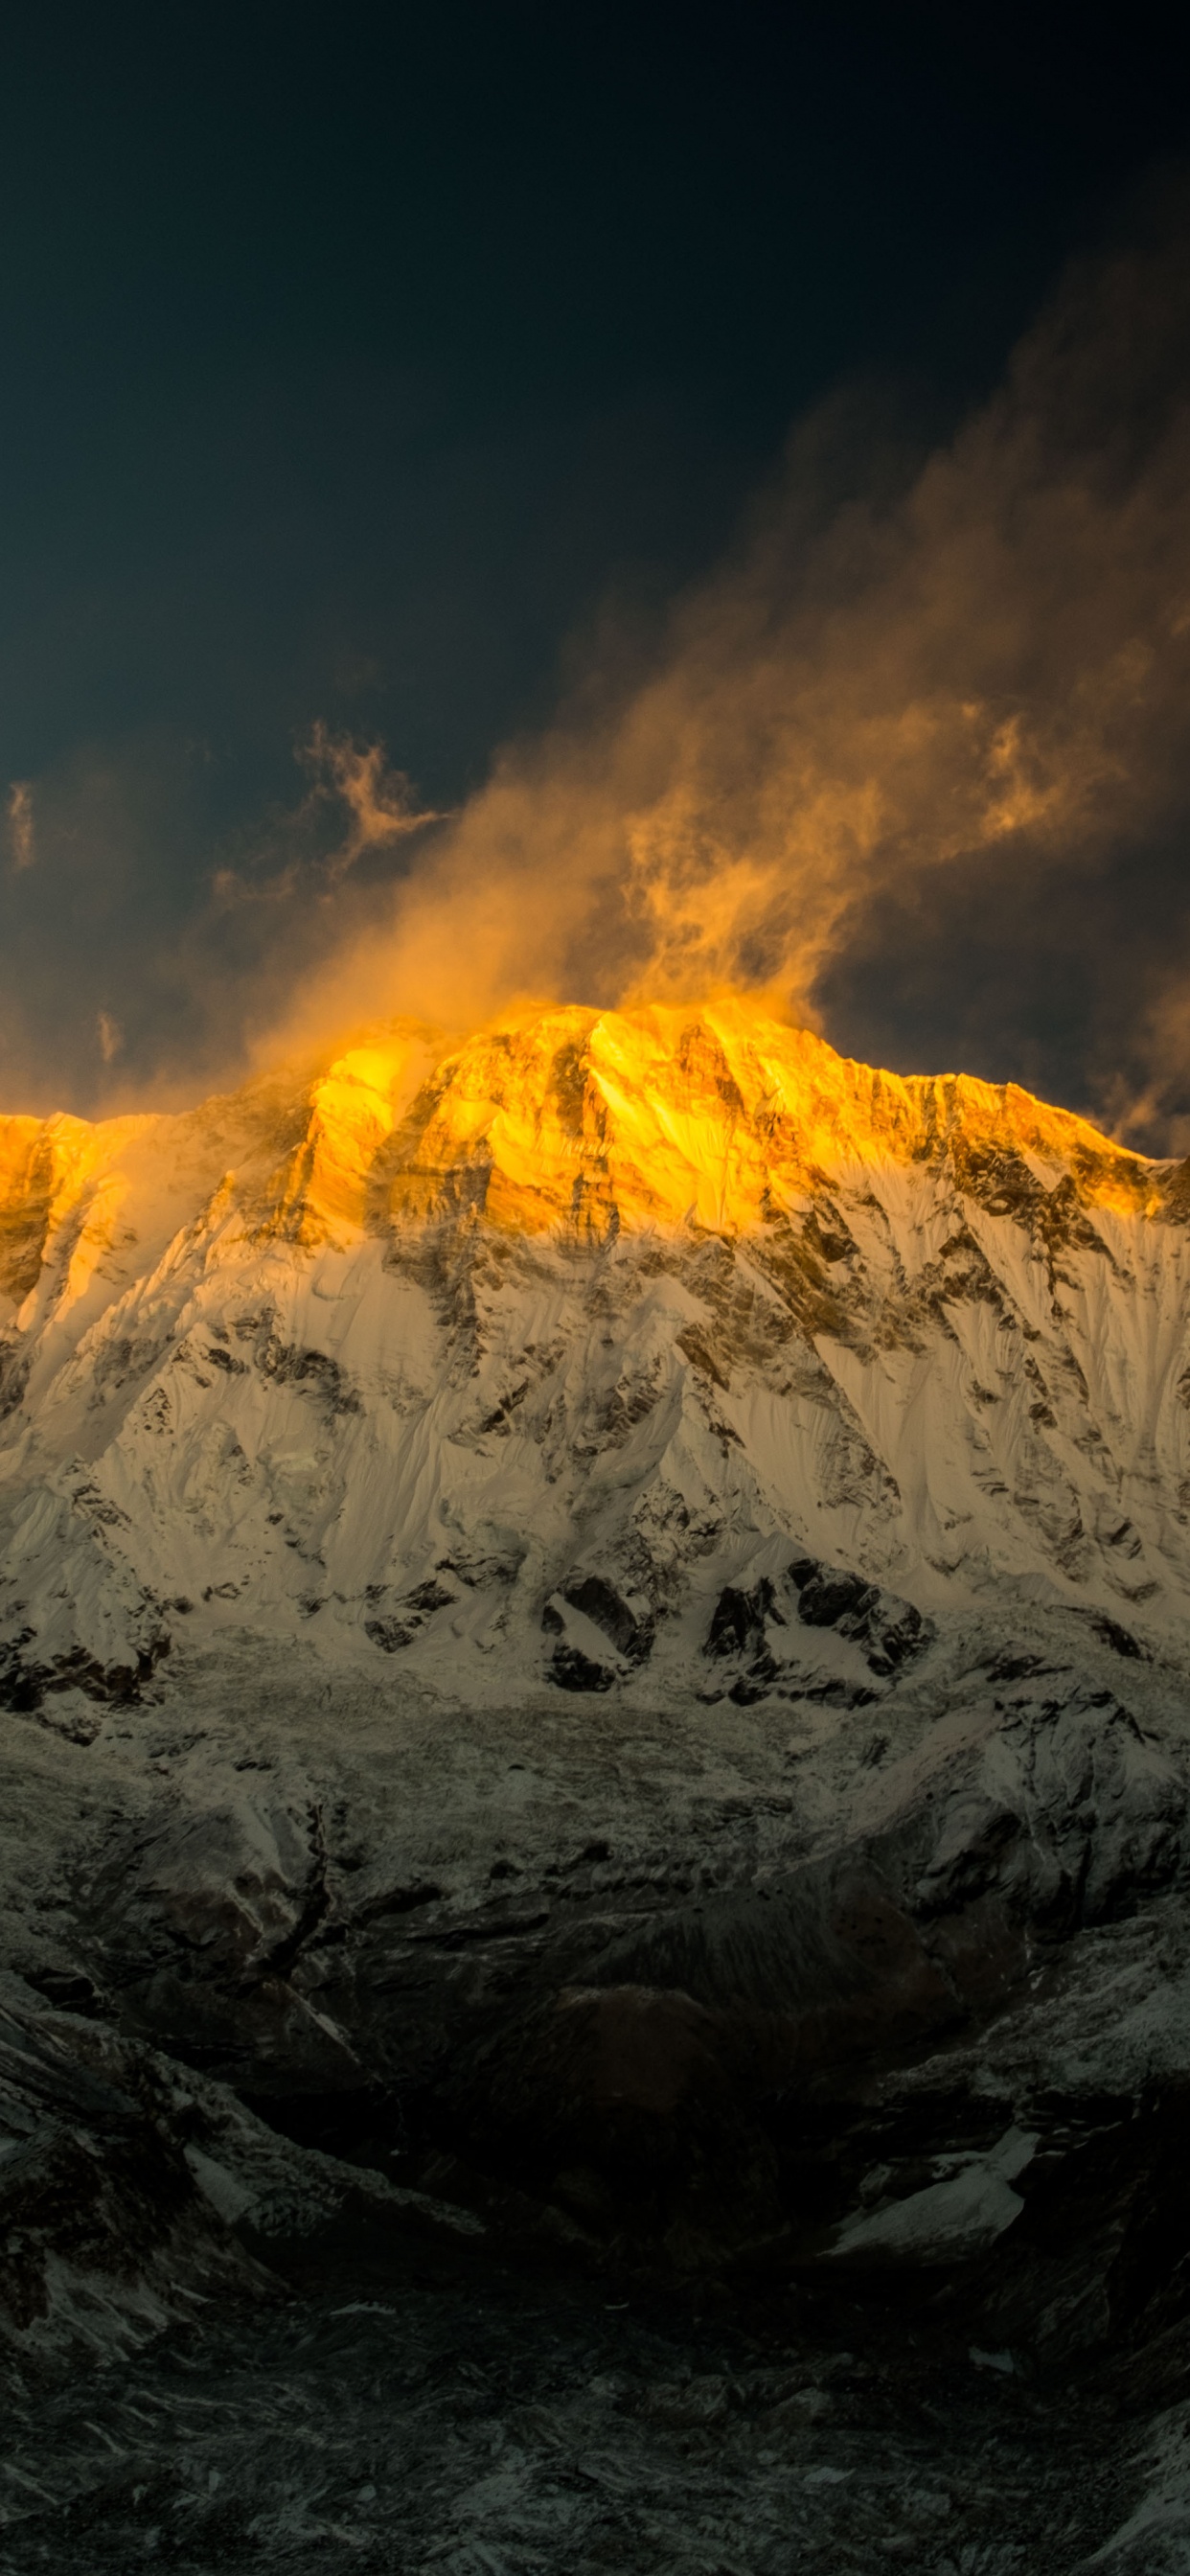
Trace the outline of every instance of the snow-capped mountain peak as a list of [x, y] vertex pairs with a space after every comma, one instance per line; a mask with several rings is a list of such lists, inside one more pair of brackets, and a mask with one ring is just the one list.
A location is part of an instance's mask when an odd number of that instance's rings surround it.
[[845, 1699], [888, 1691], [939, 1615], [1030, 1595], [1080, 1609], [1126, 1638], [1181, 1633], [1190, 1560], [1186, 1167], [1148, 1162], [1012, 1086], [871, 1072], [742, 997], [697, 1008], [525, 1008], [459, 1043], [408, 1021], [365, 1032], [314, 1069], [273, 1075], [181, 1116], [0, 1121], [3, 1619], [9, 1695], [85, 1732], [93, 1700], [133, 1689], [168, 1647], [235, 1628], [475, 1691], [520, 1681], [632, 1692], [673, 1688]]

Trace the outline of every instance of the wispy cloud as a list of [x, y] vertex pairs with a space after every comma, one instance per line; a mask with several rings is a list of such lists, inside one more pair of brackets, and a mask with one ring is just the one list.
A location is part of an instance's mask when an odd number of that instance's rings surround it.
[[1148, 1143], [1177, 1137], [1190, 1109], [1190, 239], [1187, 201], [1171, 196], [1117, 251], [1075, 267], [1013, 357], [1002, 385], [944, 444], [913, 450], [880, 388], [843, 393], [795, 430], [782, 467], [715, 575], [678, 601], [642, 677], [639, 635], [619, 659], [612, 620], [579, 688], [547, 730], [504, 750], [483, 787], [452, 816], [427, 806], [379, 744], [316, 727], [299, 748], [302, 792], [210, 855], [201, 898], [170, 921], [139, 919], [137, 888], [157, 881], [147, 825], [127, 860], [107, 775], [90, 770], [69, 791], [38, 780], [38, 884], [68, 870], [80, 919], [96, 902], [100, 812], [106, 884], [125, 886], [96, 955], [88, 1027], [111, 996], [125, 1031], [121, 1080], [200, 1084], [376, 1017], [405, 1011], [461, 1026], [531, 992], [603, 1002], [751, 984], [851, 1048], [924, 1064], [947, 1059], [1057, 1090]]
[[18, 872], [33, 866], [37, 856], [34, 827], [32, 789], [29, 781], [13, 781], [9, 787], [7, 799], [8, 832], [13, 864]]
[[[1082, 890], [1145, 856], [1190, 808], [1190, 273], [1186, 203], [1169, 201], [1143, 240], [1075, 270], [1014, 356], [1003, 387], [943, 446], [907, 464], [890, 455], [878, 394], [843, 396], [797, 430], [781, 478], [716, 576], [678, 604], [651, 673], [617, 699], [614, 669], [543, 737], [509, 748], [482, 789], [395, 887], [387, 923], [344, 938], [297, 997], [285, 1025], [298, 1030], [388, 1007], [463, 1019], [529, 991], [680, 997], [739, 982], [771, 988], [791, 1013], [821, 1021], [831, 980], [883, 923], [948, 912], [958, 887], [1027, 874], [1049, 892], [1047, 941], [1078, 957], [1103, 906], [1084, 908]], [[1171, 971], [1141, 957], [1134, 921], [1115, 978]], [[1102, 1090], [1106, 1067], [1086, 1063], [1086, 1085]]]
[[450, 817], [419, 805], [408, 775], [389, 766], [383, 746], [375, 742], [361, 743], [348, 734], [336, 734], [317, 722], [299, 756], [314, 780], [314, 799], [335, 803], [348, 820], [348, 828], [337, 837], [324, 863], [331, 882], [346, 874], [366, 851], [386, 848]]

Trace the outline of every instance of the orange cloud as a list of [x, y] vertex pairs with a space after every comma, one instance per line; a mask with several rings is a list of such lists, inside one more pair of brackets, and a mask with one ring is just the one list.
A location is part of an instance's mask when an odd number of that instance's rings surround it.
[[[921, 886], [1004, 845], [1026, 843], [1059, 887], [1119, 839], [1147, 831], [1190, 786], [1184, 713], [1190, 669], [1190, 416], [1170, 361], [1188, 318], [1181, 218], [1159, 241], [1077, 269], [1015, 356], [1005, 386], [953, 437], [882, 494], [828, 505], [831, 456], [856, 442], [855, 405], [836, 404], [793, 439], [780, 486], [717, 575], [678, 604], [651, 674], [622, 699], [606, 678], [596, 721], [579, 705], [542, 738], [509, 748], [485, 788], [435, 834], [367, 922], [348, 923], [283, 1014], [283, 1034], [404, 1009], [461, 1023], [529, 992], [606, 1000], [691, 995], [742, 983], [782, 994], [789, 1012], [815, 1019], [821, 976], [881, 890]], [[320, 736], [317, 759], [353, 818], [344, 852], [439, 819], [415, 813], [404, 781], [388, 782], [378, 750], [346, 751]]]
[[[155, 882], [159, 806], [92, 761], [68, 780], [9, 789], [10, 893], [37, 932], [66, 889], [81, 918], [121, 888], [135, 935], [76, 1015], [93, 1057], [96, 1003], [109, 999], [126, 1035], [105, 1093], [109, 1105], [190, 1093], [398, 1013], [464, 1029], [527, 997], [608, 1003], [705, 997], [741, 985], [848, 1043], [832, 1015], [841, 979], [888, 934], [911, 991], [914, 938], [935, 982], [954, 976], [954, 949], [917, 933], [967, 911], [981, 938], [999, 899], [1002, 957], [974, 1033], [1007, 1023], [1015, 938], [1039, 951], [1040, 1012], [1051, 965], [1115, 984], [1124, 1003], [1094, 1021], [1067, 1092], [1150, 1142], [1190, 1107], [1190, 909], [1162, 918], [1174, 879], [1149, 875], [1143, 900], [1129, 895], [1129, 871], [1190, 832], [1190, 270], [1187, 207], [1171, 201], [1133, 246], [1075, 268], [1012, 359], [1003, 385], [944, 442], [911, 455], [879, 391], [842, 394], [803, 424], [725, 561], [675, 603], [644, 670], [638, 633], [618, 668], [614, 620], [552, 726], [504, 748], [483, 787], [449, 815], [425, 803], [379, 745], [316, 727], [299, 752], [304, 792], [213, 856], [201, 905], [143, 931], [141, 889]], [[19, 973], [5, 985], [6, 1048], [36, 1067], [38, 1096], [63, 1079], [61, 1035], [39, 1054]], [[1031, 1070], [1009, 1053], [999, 1067], [1028, 1081]], [[1091, 901], [1111, 878], [1115, 910]]]

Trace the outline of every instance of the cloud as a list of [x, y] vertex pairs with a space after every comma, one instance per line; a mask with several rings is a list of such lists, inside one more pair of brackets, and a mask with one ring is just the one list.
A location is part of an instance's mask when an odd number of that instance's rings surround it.
[[282, 1017], [289, 996], [334, 952], [391, 909], [394, 876], [432, 822], [378, 746], [316, 728], [295, 753], [304, 782], [297, 794], [239, 826], [217, 819], [216, 768], [204, 746], [162, 730], [116, 744], [87, 744], [36, 780], [37, 866], [10, 872], [4, 882], [0, 969], [0, 1102], [6, 1107], [100, 1111], [178, 1104], [244, 1078], [258, 1031]]
[[319, 721], [299, 755], [314, 779], [315, 799], [337, 801], [341, 812], [345, 808], [349, 826], [330, 851], [325, 864], [332, 883], [352, 868], [367, 850], [387, 847], [448, 817], [439, 812], [418, 807], [409, 777], [388, 765], [383, 747], [375, 743], [361, 744], [348, 734], [335, 734]]
[[7, 812], [10, 844], [15, 870], [22, 871], [33, 865], [37, 855], [35, 843], [31, 784], [27, 781], [14, 781], [10, 784], [7, 800]]
[[[1034, 938], [1080, 956], [1091, 919], [1110, 937], [1103, 903], [1085, 895], [1128, 869], [1163, 903], [1171, 882], [1152, 857], [1190, 817], [1190, 431], [1185, 365], [1190, 336], [1186, 202], [1173, 198], [1113, 255], [1078, 265], [1014, 356], [1003, 385], [946, 443], [907, 462], [879, 390], [839, 398], [796, 432], [779, 478], [715, 577], [678, 603], [652, 670], [623, 697], [604, 668], [544, 736], [509, 748], [486, 785], [424, 851], [359, 939], [347, 935], [296, 996], [287, 1030], [406, 1008], [460, 1022], [534, 990], [596, 999], [691, 995], [740, 982], [765, 987], [801, 1018], [836, 1021], [827, 993], [883, 919], [893, 978], [906, 972], [905, 942], [935, 907], [943, 918], [982, 880], [1046, 887], [1050, 922], [1028, 903]], [[1122, 918], [1112, 973], [1148, 994], [1129, 1041], [1157, 1100], [1171, 1019], [1156, 991], [1169, 969]], [[1106, 1100], [1117, 1069], [1095, 1061], [1091, 1026], [1074, 1086]], [[1190, 949], [1180, 909], [1173, 940]]]
[[483, 786], [453, 815], [426, 807], [379, 743], [316, 727], [298, 747], [304, 787], [250, 827], [189, 832], [186, 887], [164, 900], [159, 858], [167, 793], [144, 782], [184, 774], [178, 751], [81, 758], [68, 778], [38, 780], [38, 868], [27, 873], [28, 943], [13, 943], [9, 999], [42, 1085], [63, 1080], [62, 1024], [27, 1002], [69, 898], [85, 936], [55, 975], [121, 1023], [123, 1052], [104, 1056], [110, 1102], [191, 1091], [401, 1011], [462, 1028], [530, 994], [609, 1003], [751, 985], [853, 1052], [908, 1069], [961, 1065], [1086, 1106], [1138, 1142], [1175, 1149], [1190, 1115], [1190, 199], [1167, 190], [1115, 249], [1074, 267], [1011, 359], [1002, 384], [943, 442], [915, 441], [889, 387], [847, 388], [796, 427], [782, 462], [714, 574], [676, 601], [647, 652], [607, 615], [553, 724], [504, 748]]

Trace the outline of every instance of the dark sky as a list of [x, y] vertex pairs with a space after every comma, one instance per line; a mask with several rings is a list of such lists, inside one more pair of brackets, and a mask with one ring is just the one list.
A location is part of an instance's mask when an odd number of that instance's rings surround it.
[[985, 392], [1069, 252], [1091, 240], [1143, 173], [1186, 152], [1190, 105], [1158, 15], [912, 6], [721, 7], [260, 6], [53, 7], [7, 19], [0, 161], [3, 394], [0, 423], [0, 782], [24, 781], [62, 864], [10, 870], [1, 889], [14, 998], [5, 1086], [86, 1106], [100, 1006], [119, 1017], [130, 1059], [149, 1069], [152, 1018], [119, 983], [119, 953], [160, 959], [188, 920], [220, 858], [297, 791], [294, 752], [317, 723], [383, 744], [428, 801], [452, 804], [482, 780], [497, 744], [548, 715], [567, 648], [612, 590], [642, 617], [713, 561], [796, 416], [843, 379], [895, 377], [939, 430]]

